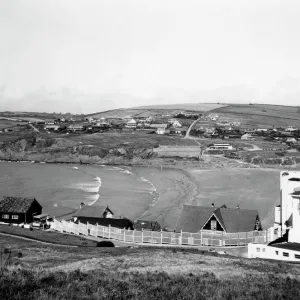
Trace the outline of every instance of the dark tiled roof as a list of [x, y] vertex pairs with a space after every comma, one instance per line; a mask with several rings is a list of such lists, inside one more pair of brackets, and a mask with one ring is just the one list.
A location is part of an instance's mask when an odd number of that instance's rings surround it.
[[184, 205], [180, 216], [176, 231], [192, 232], [193, 233], [198, 232], [202, 228], [212, 215], [214, 213], [216, 217], [219, 221], [224, 230], [229, 233], [240, 232], [246, 232], [255, 230], [255, 225], [256, 219], [258, 215], [258, 211], [254, 210], [225, 208], [224, 207], [218, 208], [198, 206], [194, 206]]
[[35, 200], [34, 198], [11, 197], [3, 197], [3, 198], [0, 202], [0, 212], [3, 213], [26, 213], [29, 209]]
[[134, 223], [130, 220], [125, 218], [123, 219], [106, 218], [86, 217], [78, 217], [78, 218], [76, 221], [77, 224], [79, 220], [82, 223], [87, 224], [87, 222], [90, 224], [94, 225], [97, 224], [103, 226], [109, 226], [121, 229], [127, 228], [125, 229], [134, 229]]
[[136, 231], [137, 230], [140, 230], [145, 229], [143, 230], [160, 231], [161, 229], [161, 228], [160, 224], [156, 221], [138, 220], [134, 223]]
[[85, 205], [74, 213], [73, 216], [80, 217], [87, 217], [102, 218], [105, 211], [108, 211], [113, 214], [113, 213], [108, 207], [104, 206], [93, 206]]
[[268, 245], [272, 247], [279, 248], [288, 250], [299, 251], [300, 253], [300, 243], [284, 243], [280, 244], [276, 244]]
[[185, 232], [197, 232], [203, 227], [205, 223], [208, 219], [213, 213], [215, 209], [215, 208], [211, 207], [195, 206], [184, 205], [177, 225], [176, 230], [176, 231], [180, 231], [181, 230]]

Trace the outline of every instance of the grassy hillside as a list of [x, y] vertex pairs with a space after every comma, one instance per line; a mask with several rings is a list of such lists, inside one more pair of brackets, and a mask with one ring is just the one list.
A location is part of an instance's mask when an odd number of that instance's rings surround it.
[[244, 105], [232, 104], [228, 105], [228, 106], [215, 109], [213, 112], [218, 114], [221, 118], [225, 118], [229, 120], [240, 121], [244, 124], [252, 124], [256, 126], [275, 126], [275, 127], [292, 125], [300, 128], [300, 108], [295, 106], [272, 105], [262, 104]]
[[[250, 260], [244, 258], [225, 256], [210, 256], [196, 249], [192, 250], [144, 248], [73, 248], [43, 245], [37, 243], [6, 237], [0, 240], [0, 244], [9, 245], [12, 251], [12, 258], [11, 265], [0, 279], [0, 299], [112, 299], [278, 299], [300, 299], [299, 265], [290, 263], [266, 261], [254, 259]], [[21, 251], [22, 257], [18, 256]]]
[[183, 104], [158, 105], [145, 106], [125, 109], [117, 109], [88, 115], [90, 116], [98, 118], [104, 117], [108, 118], [113, 117], [123, 118], [128, 116], [135, 117], [139, 116], [140, 117], [146, 117], [158, 114], [174, 114], [178, 113], [183, 110], [197, 112], [195, 113], [205, 112], [219, 108], [225, 106], [220, 104], [200, 103], [187, 103]]

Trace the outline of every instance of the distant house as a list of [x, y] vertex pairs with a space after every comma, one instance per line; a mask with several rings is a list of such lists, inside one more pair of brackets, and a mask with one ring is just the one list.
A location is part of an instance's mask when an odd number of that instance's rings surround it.
[[290, 132], [296, 131], [298, 131], [296, 130], [298, 129], [293, 126], [287, 126], [289, 127], [284, 130]]
[[130, 220], [126, 218], [113, 218], [114, 214], [109, 207], [101, 206], [91, 206], [85, 205], [78, 210], [78, 211], [73, 214], [73, 222], [78, 223], [78, 222], [86, 224], [88, 223], [93, 225], [110, 226], [117, 228], [124, 229], [122, 228], [130, 229], [134, 230], [134, 223]]
[[128, 128], [135, 129], [137, 126], [137, 124], [135, 120], [133, 119], [129, 120], [126, 124], [126, 128]]
[[68, 131], [72, 131], [75, 132], [80, 131], [84, 131], [85, 127], [82, 125], [69, 125], [67, 128]]
[[0, 222], [9, 223], [17, 223], [15, 224], [24, 223], [32, 223], [34, 215], [38, 215], [42, 213], [42, 207], [35, 198], [10, 197], [4, 197], [0, 202]]
[[138, 220], [134, 222], [134, 229], [137, 230], [142, 231], [140, 230], [151, 231], [161, 231], [162, 229], [160, 224], [156, 221]]
[[46, 130], [52, 130], [56, 131], [60, 128], [59, 127], [58, 125], [45, 125], [44, 128]]
[[114, 214], [108, 206], [94, 206], [84, 205], [73, 214], [73, 218], [87, 217], [104, 218], [113, 218]]
[[247, 133], [246, 133], [242, 135], [241, 138], [243, 140], [254, 140], [253, 136], [251, 135], [253, 134]]
[[208, 146], [208, 149], [211, 150], [233, 150], [233, 146], [231, 144], [223, 143], [218, 143], [216, 144], [212, 144]]
[[258, 230], [262, 230], [259, 215], [257, 210], [252, 210], [236, 208], [227, 208], [224, 204], [224, 206], [217, 208], [213, 207], [196, 206], [184, 205], [175, 231], [179, 231], [195, 233], [199, 232], [200, 230], [221, 231], [228, 233], [248, 232]]

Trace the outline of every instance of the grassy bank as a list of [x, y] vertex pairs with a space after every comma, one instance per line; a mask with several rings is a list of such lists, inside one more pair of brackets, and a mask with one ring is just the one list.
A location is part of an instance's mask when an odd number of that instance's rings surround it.
[[60, 244], [74, 246], [83, 246], [96, 247], [96, 241], [88, 240], [82, 237], [73, 235], [63, 234], [57, 232], [40, 230], [41, 229], [34, 229], [31, 231], [28, 229], [17, 227], [16, 226], [0, 225], [0, 233], [8, 234], [44, 242], [56, 244]]
[[[289, 263], [230, 257], [222, 257], [202, 255], [202, 251], [192, 250], [142, 248], [77, 248], [59, 247], [5, 237], [0, 243], [11, 246], [12, 252], [12, 259], [11, 264], [0, 279], [0, 299], [129, 299], [300, 299], [300, 265]], [[21, 251], [22, 257], [15, 255]]]

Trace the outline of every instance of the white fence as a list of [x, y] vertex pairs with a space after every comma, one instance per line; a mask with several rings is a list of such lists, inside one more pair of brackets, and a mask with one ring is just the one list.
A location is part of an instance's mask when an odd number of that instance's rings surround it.
[[68, 222], [63, 220], [61, 222], [55, 219], [52, 228], [57, 231], [61, 232], [72, 233], [78, 235], [87, 235], [111, 239], [128, 243], [142, 243], [160, 245], [175, 245], [179, 246], [183, 245], [198, 246], [212, 246], [216, 247], [231, 246], [241, 246], [246, 245], [249, 243], [256, 243], [265, 244], [277, 238], [274, 234], [273, 230], [257, 231], [234, 233], [227, 233], [215, 231], [216, 232], [208, 231], [201, 231], [198, 233], [192, 233], [182, 232], [178, 233], [172, 232], [143, 231], [120, 229], [109, 226], [109, 227], [88, 224]]

